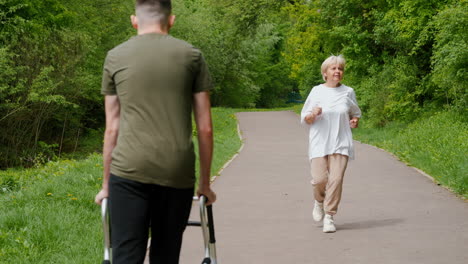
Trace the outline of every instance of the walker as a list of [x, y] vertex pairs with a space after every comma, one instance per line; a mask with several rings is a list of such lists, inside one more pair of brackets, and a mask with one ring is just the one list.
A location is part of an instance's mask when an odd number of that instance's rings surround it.
[[[217, 264], [216, 249], [215, 243], [216, 243], [215, 237], [214, 224], [212, 209], [212, 205], [206, 206], [206, 197], [204, 196], [199, 197], [193, 197], [193, 201], [199, 201], [200, 217], [200, 221], [188, 221], [187, 226], [199, 226], [202, 228], [202, 232], [204, 240], [205, 253], [205, 257], [202, 261], [202, 264]], [[106, 198], [102, 200], [101, 209], [102, 220], [104, 236], [104, 257], [103, 264], [111, 264], [111, 249], [109, 220], [108, 199]]]

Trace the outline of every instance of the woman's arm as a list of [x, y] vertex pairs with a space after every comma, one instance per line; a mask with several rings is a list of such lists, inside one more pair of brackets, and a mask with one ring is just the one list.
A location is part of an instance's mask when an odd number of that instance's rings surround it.
[[301, 124], [306, 124], [310, 125], [314, 123], [316, 117], [322, 113], [322, 108], [316, 105], [318, 104], [313, 99], [315, 94], [314, 91], [315, 86], [309, 94], [303, 107], [301, 113]]
[[350, 127], [353, 128], [357, 128], [359, 125], [359, 120], [361, 116], [361, 111], [358, 105], [356, 97], [354, 90], [351, 90], [349, 96], [352, 102], [352, 104], [350, 110]]
[[322, 112], [322, 108], [317, 106], [318, 107], [313, 107], [312, 111], [307, 115], [304, 117], [304, 121], [309, 125], [314, 123], [318, 115], [320, 115]]

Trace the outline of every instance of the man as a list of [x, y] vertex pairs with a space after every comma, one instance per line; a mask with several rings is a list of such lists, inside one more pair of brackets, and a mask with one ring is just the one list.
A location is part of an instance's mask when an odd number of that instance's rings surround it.
[[195, 183], [195, 158], [192, 140], [192, 130], [191, 115], [193, 110], [197, 127], [199, 145], [200, 173], [197, 195], [206, 195], [209, 204], [215, 202], [216, 196], [210, 187], [210, 174], [213, 146], [209, 91], [212, 85], [208, 69], [201, 52], [185, 42], [168, 35], [176, 17], [171, 14], [171, 0], [136, 0], [136, 16], [131, 16], [132, 26], [138, 30], [137, 35], [108, 52], [104, 65], [103, 79], [101, 92], [105, 95], [106, 126], [103, 151], [104, 167], [103, 187], [96, 197], [96, 203], [100, 204], [103, 198], [109, 196], [113, 253], [113, 264], [122, 264], [143, 263], [145, 255], [150, 225], [152, 240], [150, 251], [150, 263], [178, 263], [183, 233], [189, 216]]

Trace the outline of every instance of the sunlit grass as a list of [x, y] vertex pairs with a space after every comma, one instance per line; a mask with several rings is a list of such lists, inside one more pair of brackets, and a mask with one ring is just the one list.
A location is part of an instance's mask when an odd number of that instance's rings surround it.
[[[62, 160], [49, 163], [40, 168], [26, 169], [13, 169], [0, 172], [0, 264], [41, 263], [45, 264], [56, 263], [100, 263], [102, 259], [102, 233], [99, 207], [94, 204], [93, 200], [101, 185], [102, 159], [100, 154], [95, 153], [82, 160]], [[215, 152], [212, 169], [212, 175], [217, 175], [222, 166], [239, 150], [241, 143], [237, 131], [237, 121], [234, 115], [235, 109], [212, 108], [215, 140]], [[100, 139], [94, 140], [99, 143]]]
[[29, 169], [26, 174], [36, 176], [29, 179], [23, 179], [19, 190], [0, 194], [0, 258], [0, 263], [99, 263], [101, 254], [101, 231], [98, 208], [93, 202], [93, 197], [100, 186], [101, 180], [99, 176], [102, 170], [100, 155], [94, 154], [87, 159], [80, 161], [66, 161], [53, 162], [40, 169]]
[[427, 118], [423, 118], [408, 125], [398, 124], [391, 124], [384, 128], [366, 128], [365, 124], [360, 128], [354, 131], [354, 137], [358, 140], [384, 149], [392, 153], [409, 165], [413, 166], [422, 170], [434, 178], [435, 181], [451, 189], [456, 193], [468, 198], [468, 124], [462, 121], [458, 114], [451, 112], [442, 112]]
[[[239, 137], [237, 129], [237, 120], [234, 114], [238, 111], [236, 109], [224, 108], [213, 108], [212, 113], [214, 137], [214, 152], [212, 166], [212, 175], [215, 176], [219, 175], [219, 173], [224, 164], [239, 150], [242, 143]], [[198, 161], [197, 159], [197, 176], [198, 174]], [[194, 138], [194, 142], [197, 146], [197, 142]]]

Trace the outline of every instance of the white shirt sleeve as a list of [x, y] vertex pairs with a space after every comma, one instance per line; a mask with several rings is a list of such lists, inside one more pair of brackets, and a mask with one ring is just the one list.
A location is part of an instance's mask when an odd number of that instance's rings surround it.
[[305, 102], [301, 112], [301, 124], [308, 125], [305, 121], [305, 117], [312, 112], [313, 106], [314, 106], [313, 99], [314, 87], [310, 92]]
[[355, 93], [353, 89], [351, 89], [349, 96], [351, 103], [349, 111], [350, 115], [351, 118], [356, 117], [360, 118], [361, 116], [361, 111], [358, 105]]

